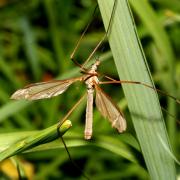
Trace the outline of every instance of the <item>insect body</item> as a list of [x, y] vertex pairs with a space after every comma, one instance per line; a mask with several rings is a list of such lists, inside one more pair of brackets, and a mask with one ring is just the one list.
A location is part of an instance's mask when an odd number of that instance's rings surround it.
[[92, 66], [90, 70], [89, 71], [90, 74], [95, 74], [94, 76], [90, 76], [85, 82], [87, 89], [87, 99], [86, 114], [86, 118], [85, 129], [84, 133], [85, 139], [90, 139], [92, 135], [92, 131], [93, 117], [93, 100], [94, 88], [95, 84], [98, 84], [99, 82], [98, 78], [96, 74], [97, 66], [99, 65], [99, 61], [96, 61]]

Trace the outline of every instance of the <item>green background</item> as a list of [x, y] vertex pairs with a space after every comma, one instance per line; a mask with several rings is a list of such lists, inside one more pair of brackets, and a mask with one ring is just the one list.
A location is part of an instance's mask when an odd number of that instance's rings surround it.
[[[85, 92], [85, 85], [82, 83], [76, 83], [63, 94], [57, 97], [51, 99], [32, 102], [14, 101], [9, 99], [12, 93], [16, 90], [30, 83], [49, 80], [53, 78], [62, 79], [79, 76], [79, 68], [74, 65], [70, 58], [72, 52], [78, 39], [84, 28], [91, 18], [96, 5], [95, 1], [88, 0], [81, 1], [35, 0], [23, 2], [15, 0], [13, 1], [0, 1], [0, 124], [0, 133], [38, 130], [46, 128], [56, 123], [60, 120]], [[127, 107], [127, 103], [119, 85], [107, 85], [102, 87], [114, 100], [121, 108], [125, 115], [128, 125], [128, 131], [120, 136], [100, 114], [94, 107], [94, 139], [88, 143], [83, 139], [85, 112], [85, 101], [74, 111], [73, 115], [68, 118], [72, 121], [73, 127], [65, 134], [65, 141], [69, 147], [71, 155], [74, 160], [89, 177], [93, 176], [93, 179], [129, 179], [134, 178], [141, 179], [145, 179], [149, 178], [143, 158], [136, 137]], [[172, 2], [157, 0], [147, 4], [151, 11], [141, 7], [130, 1], [132, 6], [139, 35], [156, 85], [161, 89], [172, 94], [179, 98], [180, 83], [179, 79], [180, 75], [179, 51], [180, 43], [179, 39], [180, 33], [179, 29], [180, 17], [178, 13], [180, 9], [180, 5], [178, 1]], [[32, 163], [35, 169], [34, 178], [45, 179], [62, 178], [60, 179], [80, 178], [82, 174], [69, 160], [66, 152], [60, 140], [57, 141], [45, 147], [40, 148], [41, 151], [25, 154], [21, 157]], [[80, 64], [85, 60], [104, 34], [104, 29], [99, 11], [97, 10], [94, 20], [81, 44], [75, 58]], [[165, 117], [167, 121], [167, 127], [172, 147], [174, 151], [174, 155], [178, 158], [179, 145], [179, 134], [177, 125], [175, 121], [178, 119], [178, 107], [172, 110], [168, 107], [166, 97], [160, 97], [162, 106], [172, 112], [176, 117], [172, 118], [165, 113]], [[96, 53], [91, 62], [99, 57], [103, 62], [100, 66], [99, 71], [119, 80], [117, 73], [109, 47], [106, 41], [100, 50]], [[174, 67], [172, 77], [176, 85], [174, 90], [169, 87], [169, 74], [167, 68], [172, 65]], [[169, 62], [164, 61], [164, 57], [168, 51], [170, 47], [171, 49], [173, 60]], [[167, 44], [161, 42], [162, 32], [154, 25], [157, 24], [161, 27], [167, 38]]]

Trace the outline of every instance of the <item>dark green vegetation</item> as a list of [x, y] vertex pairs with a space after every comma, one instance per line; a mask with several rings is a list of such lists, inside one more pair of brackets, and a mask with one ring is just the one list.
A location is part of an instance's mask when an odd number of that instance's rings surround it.
[[[43, 129], [57, 123], [85, 92], [85, 86], [78, 83], [69, 88], [63, 95], [47, 100], [42, 100], [33, 102], [15, 101], [9, 100], [10, 95], [16, 90], [27, 84], [39, 81], [49, 80], [53, 78], [63, 79], [80, 75], [78, 69], [70, 60], [70, 55], [83, 29], [88, 22], [96, 5], [95, 1], [85, 0], [80, 2], [76, 2], [72, 0], [65, 1], [49, 0], [41, 1], [35, 0], [24, 3], [19, 1], [15, 1], [2, 3], [0, 13], [0, 100], [1, 106], [0, 111], [1, 133], [0, 139], [1, 145], [1, 149], [16, 138], [25, 137], [26, 133], [29, 135], [30, 131]], [[72, 122], [73, 126], [65, 135], [65, 140], [70, 150], [71, 156], [75, 161], [90, 178], [95, 179], [146, 179], [149, 177], [133, 126], [121, 88], [117, 85], [105, 85], [104, 89], [119, 105], [123, 111], [127, 120], [128, 125], [128, 129], [125, 134], [119, 135], [111, 127], [107, 120], [104, 120], [94, 107], [94, 139], [88, 143], [83, 138], [85, 111], [85, 101], [74, 111], [73, 115], [69, 118]], [[177, 97], [180, 90], [180, 81], [179, 83], [180, 69], [178, 47], [180, 47], [178, 24], [180, 20], [178, 12], [180, 9], [180, 5], [178, 1], [174, 1], [174, 4], [168, 1], [155, 1], [151, 4], [143, 4], [144, 0], [138, 0], [139, 4], [132, 0], [131, 4], [133, 8], [138, 31], [140, 37], [147, 57], [155, 84], [161, 89]], [[35, 178], [43, 179], [54, 178], [67, 179], [76, 177], [79, 179], [82, 174], [72, 164], [69, 160], [66, 152], [60, 140], [57, 140], [49, 144], [42, 146], [32, 152], [22, 155], [23, 158], [32, 163], [35, 168]], [[81, 63], [87, 58], [89, 54], [103, 35], [104, 30], [98, 10], [94, 21], [82, 43], [77, 53], [76, 58]], [[101, 65], [99, 71], [119, 79], [107, 42], [103, 46], [103, 50], [97, 52], [94, 58], [99, 57], [104, 61]], [[172, 147], [177, 157], [179, 148], [179, 134], [177, 130], [176, 118], [172, 118], [165, 113], [165, 117], [169, 136]], [[178, 117], [178, 106], [172, 102], [168, 102], [166, 97], [160, 97], [163, 107]], [[23, 130], [23, 134], [9, 134], [9, 136], [2, 134], [8, 132], [18, 132]], [[158, 169], [159, 166], [153, 165]]]

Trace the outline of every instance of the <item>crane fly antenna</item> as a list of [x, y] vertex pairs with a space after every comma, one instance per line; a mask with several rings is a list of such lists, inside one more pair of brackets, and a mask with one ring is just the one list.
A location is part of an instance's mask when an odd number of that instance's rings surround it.
[[89, 56], [82, 65], [82, 67], [83, 69], [86, 63], [87, 65], [87, 62], [91, 59], [94, 54], [102, 44], [104, 41], [107, 36], [108, 38], [108, 35], [110, 32], [113, 21], [113, 19], [114, 15], [117, 2], [117, 0], [115, 0], [114, 3], [112, 10], [112, 11], [109, 22], [106, 33], [104, 35], [97, 45]]

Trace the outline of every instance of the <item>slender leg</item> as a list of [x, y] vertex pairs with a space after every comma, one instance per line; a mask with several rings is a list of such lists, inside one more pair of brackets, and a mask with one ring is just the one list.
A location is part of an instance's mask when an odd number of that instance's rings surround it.
[[82, 34], [81, 35], [80, 39], [78, 40], [74, 49], [70, 57], [71, 60], [78, 66], [83, 69], [81, 64], [78, 63], [74, 58], [76, 52], [79, 47], [82, 40], [85, 35], [85, 33], [86, 33], [94, 18], [97, 7], [97, 4], [94, 10], [93, 15], [91, 19], [85, 28]]
[[104, 41], [107, 35], [107, 33], [106, 33], [99, 42], [92, 52], [82, 65], [82, 69], [85, 65], [86, 63], [87, 65], [87, 63], [92, 57], [98, 49], [102, 44]]
[[97, 45], [89, 56], [85, 61], [82, 66], [83, 68], [85, 65], [92, 57], [102, 44], [107, 36], [108, 36], [109, 32], [110, 32], [113, 20], [113, 17], [114, 15], [117, 2], [117, 0], [115, 0], [114, 3], [111, 15], [109, 22], [109, 25], [108, 25], [106, 33], [104, 35]]
[[[66, 119], [67, 121], [67, 119], [75, 109], [76, 107], [77, 109], [77, 107], [81, 102], [85, 96], [87, 94], [84, 94], [78, 101], [68, 112], [60, 122], [59, 120], [59, 125], [58, 123], [57, 129], [60, 129], [58, 128], [63, 124]], [[60, 130], [58, 130], [58, 131], [59, 131]]]
[[64, 140], [63, 136], [61, 136], [59, 129], [59, 128], [63, 123], [70, 115], [74, 110], [82, 101], [85, 96], [85, 93], [78, 101], [68, 112], [60, 122], [59, 120], [59, 123], [57, 127], [57, 133], [58, 133], [61, 140], [63, 144], [68, 155], [69, 159], [76, 168], [81, 172], [85, 179], [90, 180], [88, 177], [83, 171], [74, 161], [71, 156], [67, 146]]
[[105, 76], [106, 78], [112, 80], [110, 81], [99, 82], [99, 84], [120, 84], [124, 83], [129, 84], [137, 84], [147, 87], [156, 91], [160, 94], [161, 94], [165, 96], [167, 96], [173, 99], [179, 104], [180, 104], [180, 100], [173, 96], [168, 94], [168, 93], [165, 92], [161, 90], [151, 86], [142, 82], [136, 81], [121, 80], [115, 80], [107, 76]]
[[[92, 17], [92, 19], [88, 24], [82, 34], [75, 47], [75, 48], [72, 53], [70, 57], [73, 62], [82, 69], [84, 69], [85, 64], [87, 64], [87, 63], [92, 57], [102, 44], [103, 43], [105, 39], [108, 35], [109, 34], [112, 23], [114, 12], [115, 14], [115, 11], [117, 0], [115, 0], [112, 11], [108, 27], [106, 32], [99, 42], [96, 46], [92, 52], [82, 65], [77, 62], [74, 58], [75, 53], [77, 50], [80, 44], [80, 43], [82, 40], [90, 25], [93, 19]], [[96, 7], [94, 11], [93, 16], [94, 17], [95, 12], [97, 7]]]

